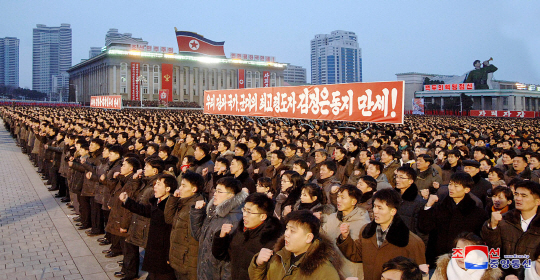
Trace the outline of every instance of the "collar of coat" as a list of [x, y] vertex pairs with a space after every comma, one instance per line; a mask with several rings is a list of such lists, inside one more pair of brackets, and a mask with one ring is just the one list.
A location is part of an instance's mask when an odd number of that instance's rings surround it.
[[162, 211], [164, 211], [166, 204], [170, 196], [169, 196], [161, 201], [158, 205], [157, 201], [158, 203], [158, 198], [157, 198], [154, 196], [152, 196], [149, 200], [150, 204], [154, 205], [155, 204], [156, 204], [158, 208]]
[[374, 193], [373, 189], [372, 191], [367, 192], [362, 195], [360, 200], [359, 203], [363, 203], [367, 201], [371, 198], [373, 197]]
[[341, 272], [342, 262], [342, 257], [338, 254], [331, 241], [325, 236], [321, 234], [318, 238], [314, 240], [312, 244], [300, 259], [294, 264], [290, 264], [292, 257], [292, 253], [285, 249], [285, 237], [283, 236], [276, 242], [274, 250], [279, 258], [274, 258], [273, 261], [278, 261], [282, 262], [283, 267], [290, 267], [294, 265], [298, 267], [301, 276], [307, 277], [315, 272], [318, 268], [322, 266], [328, 261], [333, 265], [340, 275], [340, 279], [345, 279]]
[[[410, 187], [405, 190], [405, 191], [401, 196], [403, 200], [408, 201], [414, 201], [416, 198], [418, 194], [418, 189], [415, 183], [413, 183]], [[396, 192], [397, 190], [399, 192], [400, 190], [396, 188]]]
[[[406, 247], [409, 242], [409, 230], [398, 214], [397, 213], [394, 217], [391, 225], [386, 236], [386, 240], [391, 244], [400, 247]], [[374, 220], [366, 225], [362, 233], [362, 238], [368, 239], [375, 235], [378, 224]]]
[[282, 234], [282, 229], [283, 227], [279, 219], [278, 219], [272, 215], [269, 215], [262, 225], [254, 229], [244, 231], [244, 224], [242, 219], [238, 228], [243, 234], [245, 241], [260, 236], [260, 243], [265, 244], [273, 240], [277, 240]]
[[[521, 211], [520, 211], [516, 209], [512, 209], [503, 215], [503, 219], [507, 222], [519, 228], [521, 228]], [[538, 207], [537, 212], [535, 216], [531, 222], [527, 230], [527, 232], [533, 232], [533, 230], [535, 234], [540, 235], [540, 207]]]
[[345, 155], [341, 161], [336, 161], [336, 163], [340, 166], [346, 166], [349, 160]]
[[358, 147], [355, 151], [349, 152], [348, 151], [348, 156], [351, 157], [356, 158], [358, 155], [360, 151], [360, 150]]
[[249, 174], [245, 171], [243, 171], [239, 176], [234, 179], [236, 179], [240, 181], [240, 182], [244, 182], [249, 176]]
[[[442, 280], [446, 280], [448, 279], [447, 274], [447, 268], [449, 264], [451, 259], [450, 254], [443, 254], [438, 258], [436, 263], [437, 267], [435, 273], [438, 276], [442, 276]], [[484, 273], [481, 278], [480, 280], [485, 280], [498, 279], [503, 276], [502, 275], [502, 270], [499, 268], [488, 268]], [[441, 278], [436, 278], [439, 279]]]
[[363, 215], [366, 210], [362, 209], [358, 207], [355, 207], [348, 215], [344, 216], [342, 211], [338, 211], [336, 215], [339, 221], [349, 223], [361, 220]]
[[[248, 194], [243, 191], [240, 191], [240, 192], [234, 195], [233, 197], [226, 200], [220, 204], [216, 206], [215, 207], [215, 214], [221, 217], [225, 217], [226, 216], [232, 211], [243, 204], [245, 199], [247, 198]], [[214, 198], [212, 198], [209, 202], [206, 209], [207, 215], [209, 214], [213, 206], [214, 208]]]
[[[461, 201], [457, 204], [457, 208], [461, 213], [463, 216], [467, 216], [474, 212], [474, 210], [476, 207], [476, 203], [471, 197], [469, 193], [467, 193]], [[448, 209], [447, 211], [451, 211], [449, 209], [453, 208], [455, 203], [452, 197], [448, 196], [442, 201], [441, 205], [443, 208]]]
[[438, 175], [438, 171], [436, 169], [435, 170], [431, 164], [425, 171], [420, 171], [418, 172], [418, 176], [417, 177], [421, 178], [419, 179], [424, 179], [431, 175], [434, 177]]
[[199, 165], [198, 166], [202, 165], [208, 161], [212, 160], [211, 159], [211, 155], [207, 155], [200, 160], [195, 160], [195, 165]]
[[146, 186], [149, 187], [153, 187], [154, 183], [157, 181], [160, 174], [155, 174], [155, 175], [148, 177], [144, 177], [143, 180]]

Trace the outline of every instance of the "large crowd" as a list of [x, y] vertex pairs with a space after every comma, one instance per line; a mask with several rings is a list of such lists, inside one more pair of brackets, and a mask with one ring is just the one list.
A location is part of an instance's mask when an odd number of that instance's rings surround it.
[[[6, 128], [37, 168], [50, 191], [59, 191], [55, 196], [75, 211], [78, 229], [97, 238], [107, 258], [120, 257], [121, 270], [114, 274], [120, 279], [139, 278], [139, 251], [145, 249], [142, 270], [149, 272], [148, 279], [367, 279], [540, 279], [540, 155], [540, 121], [536, 119], [410, 116], [401, 125], [271, 119], [254, 119], [235, 116], [206, 115], [199, 111], [126, 109], [118, 111], [82, 108], [1, 107], [2, 118]], [[482, 258], [465, 258], [466, 246], [487, 244], [490, 258], [488, 266], [471, 268], [471, 262]]]

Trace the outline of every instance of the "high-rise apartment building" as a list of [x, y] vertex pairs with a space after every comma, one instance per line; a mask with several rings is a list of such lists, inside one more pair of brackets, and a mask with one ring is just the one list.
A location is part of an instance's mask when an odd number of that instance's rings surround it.
[[284, 82], [290, 83], [293, 84], [306, 84], [307, 80], [306, 69], [300, 66], [290, 65], [292, 64], [287, 64], [287, 68], [284, 71]]
[[358, 43], [356, 33], [348, 31], [337, 30], [327, 34], [317, 34], [311, 42], [311, 84], [332, 84], [358, 82], [362, 82], [362, 62], [361, 49]]
[[[38, 24], [33, 30], [33, 72], [32, 89], [38, 91], [51, 94], [54, 93], [54, 89], [68, 88], [70, 82], [63, 79], [57, 79], [72, 66], [72, 31], [69, 24], [63, 24], [58, 27], [48, 27], [42, 24]], [[52, 81], [56, 78], [57, 81], [62, 80], [63, 84], [54, 86]]]
[[6, 85], [15, 87], [19, 87], [19, 46], [20, 40], [14, 37], [6, 37], [4, 38], [0, 38], [0, 85]]
[[117, 28], [110, 28], [105, 37], [105, 46], [110, 47], [108, 46], [115, 45], [125, 45], [130, 46], [131, 44], [146, 45], [149, 43], [141, 38], [133, 38], [131, 33], [119, 33]]
[[102, 50], [102, 48], [100, 47], [91, 47], [89, 51], [89, 59], [94, 57], [100, 54], [101, 54]]

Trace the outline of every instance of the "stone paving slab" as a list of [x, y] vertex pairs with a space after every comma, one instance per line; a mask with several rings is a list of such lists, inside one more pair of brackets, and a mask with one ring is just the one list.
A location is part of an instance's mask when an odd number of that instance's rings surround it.
[[[65, 204], [54, 198], [55, 192], [49, 192], [41, 179], [39, 174], [28, 158], [16, 144], [14, 140], [4, 128], [2, 120], [0, 120], [0, 190], [2, 194], [0, 201], [0, 279], [16, 280], [21, 279], [30, 279], [34, 280], [43, 279], [100, 279], [119, 279], [114, 277], [114, 272], [121, 270], [116, 262], [121, 260], [121, 256], [109, 259], [105, 258], [101, 252], [109, 246], [99, 246], [96, 239], [103, 236], [88, 237], [84, 232], [76, 229], [75, 224], [69, 216], [74, 214]], [[147, 273], [141, 272], [141, 280], [146, 278]]]

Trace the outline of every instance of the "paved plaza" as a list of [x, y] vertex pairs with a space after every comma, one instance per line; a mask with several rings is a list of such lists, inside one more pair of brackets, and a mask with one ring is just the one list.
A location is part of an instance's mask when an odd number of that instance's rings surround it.
[[[110, 246], [99, 246], [96, 239], [103, 236], [87, 237], [83, 230], [78, 231], [70, 217], [74, 214], [65, 204], [54, 198], [55, 192], [49, 192], [29, 159], [16, 144], [14, 140], [5, 129], [2, 120], [0, 120], [0, 190], [2, 194], [0, 200], [0, 279], [85, 279], [118, 279], [112, 274], [120, 269], [116, 261], [121, 260], [121, 256], [109, 259], [104, 257], [102, 251]], [[145, 279], [146, 275], [141, 273], [141, 279]]]

